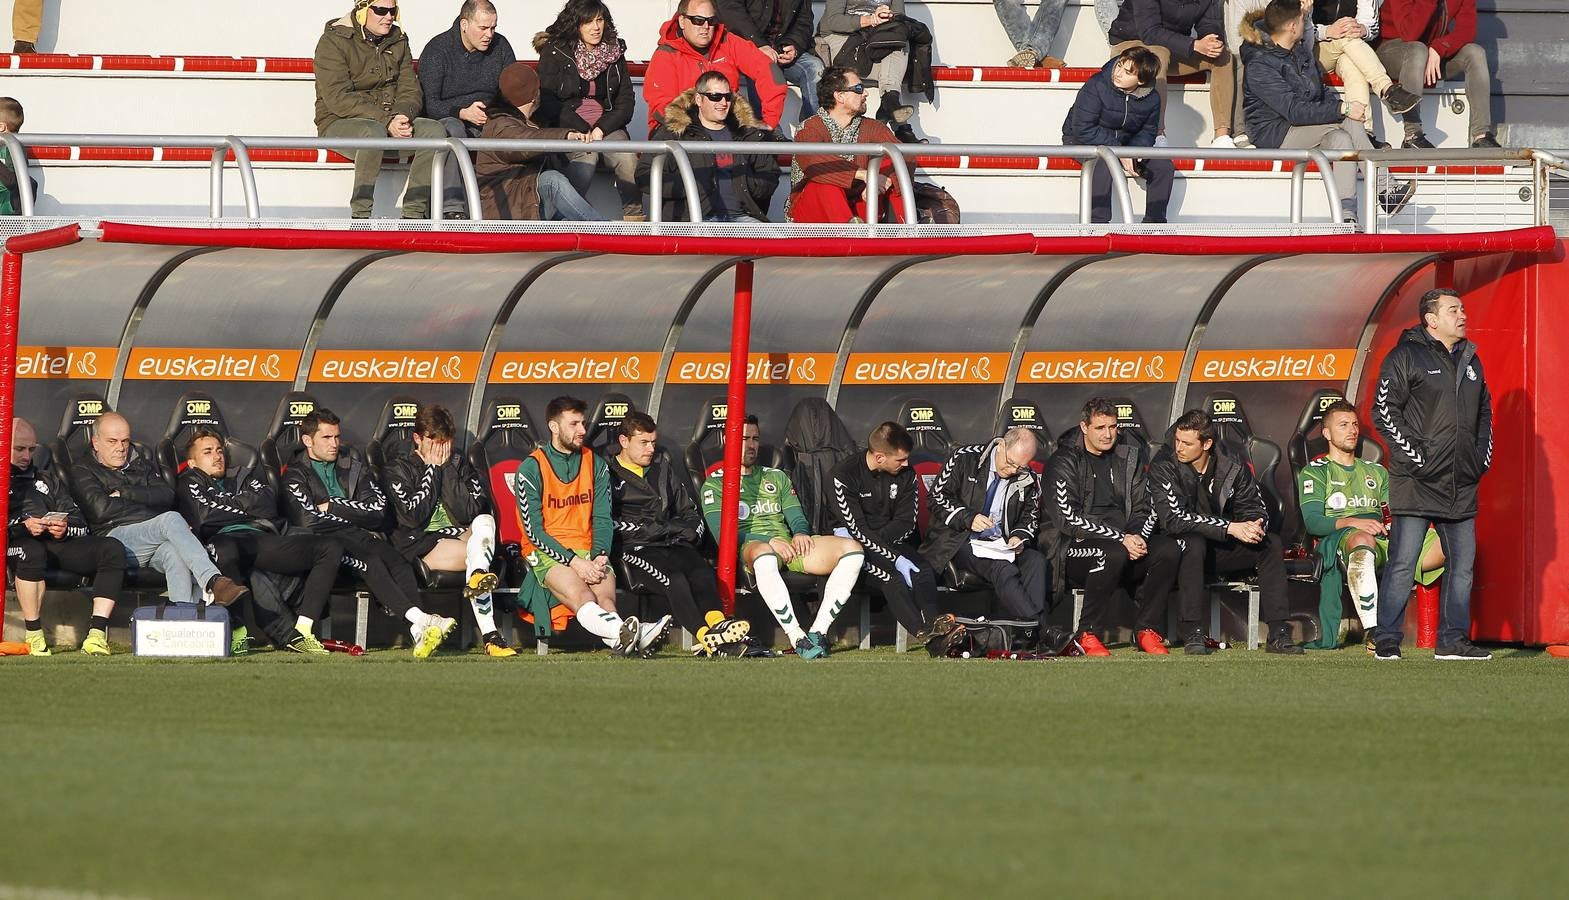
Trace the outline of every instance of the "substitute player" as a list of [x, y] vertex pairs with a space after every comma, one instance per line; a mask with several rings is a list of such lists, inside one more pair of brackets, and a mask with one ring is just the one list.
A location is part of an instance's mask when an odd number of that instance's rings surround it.
[[[845, 537], [812, 535], [789, 476], [778, 469], [756, 465], [761, 442], [757, 416], [748, 414], [743, 423], [738, 542], [741, 562], [753, 572], [760, 594], [802, 659], [814, 659], [828, 655], [827, 630], [846, 605], [862, 569], [864, 553], [861, 543]], [[821, 604], [810, 632], [804, 631], [795, 617], [791, 599], [780, 566], [792, 572], [828, 576]], [[705, 518], [712, 533], [720, 534], [723, 469], [719, 468], [703, 483], [702, 498]]]
[[[1344, 399], [1326, 406], [1321, 426], [1328, 445], [1327, 454], [1307, 464], [1298, 483], [1298, 501], [1308, 533], [1320, 539], [1316, 547], [1323, 564], [1319, 613], [1322, 626], [1322, 646], [1337, 646], [1341, 641], [1330, 625], [1340, 621], [1342, 578], [1348, 586], [1371, 653], [1378, 612], [1378, 572], [1387, 558], [1388, 530], [1382, 517], [1389, 500], [1387, 471], [1382, 465], [1360, 459], [1356, 453], [1360, 438], [1360, 423], [1357, 408]], [[1426, 535], [1416, 574], [1416, 582], [1429, 586], [1441, 575], [1444, 558], [1436, 533], [1430, 529]]]

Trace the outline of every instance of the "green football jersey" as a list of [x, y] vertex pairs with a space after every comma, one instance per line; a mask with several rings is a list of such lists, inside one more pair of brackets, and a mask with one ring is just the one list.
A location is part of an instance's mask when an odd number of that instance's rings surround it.
[[1312, 461], [1301, 473], [1297, 486], [1299, 505], [1309, 532], [1321, 536], [1333, 531], [1332, 520], [1348, 517], [1380, 518], [1388, 501], [1388, 472], [1383, 466], [1358, 459], [1349, 468], [1325, 457]]
[[[810, 526], [806, 520], [788, 475], [778, 469], [758, 466], [741, 478], [738, 524], [741, 546], [750, 541], [767, 541], [773, 537], [789, 541], [793, 534], [809, 532]], [[702, 500], [705, 521], [717, 540], [720, 528], [723, 469], [718, 469], [703, 483]]]

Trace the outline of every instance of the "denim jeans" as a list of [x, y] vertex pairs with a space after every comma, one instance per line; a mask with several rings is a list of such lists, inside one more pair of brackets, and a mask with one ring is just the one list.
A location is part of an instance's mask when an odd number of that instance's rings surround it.
[[[796, 85], [801, 92], [801, 107], [799, 119], [802, 123], [816, 113], [818, 107], [817, 96], [817, 85], [825, 69], [825, 64], [812, 53], [800, 48], [795, 61], [787, 65], [778, 66], [788, 84]], [[743, 75], [740, 79], [742, 83], [740, 90], [744, 92], [758, 119], [763, 120], [763, 111], [760, 96], [752, 79]]]
[[1041, 0], [1032, 19], [1026, 12], [1023, 0], [993, 0], [995, 11], [1016, 51], [1031, 50], [1041, 59], [1048, 55], [1057, 34], [1068, 0]]
[[108, 536], [117, 539], [125, 546], [129, 569], [150, 565], [165, 576], [170, 601], [174, 603], [195, 603], [203, 589], [220, 571], [180, 514], [170, 511], [139, 523], [118, 526], [110, 531]]
[[[466, 209], [465, 195], [459, 165], [453, 154], [449, 153], [443, 166], [444, 180], [442, 203], [442, 213], [464, 213]], [[439, 120], [449, 137], [460, 138], [479, 138], [481, 129], [456, 117], [446, 117]]]
[[[1445, 568], [1440, 590], [1440, 616], [1437, 643], [1439, 647], [1451, 646], [1468, 637], [1471, 623], [1469, 607], [1476, 550], [1473, 518], [1456, 521], [1432, 521], [1445, 556]], [[1377, 642], [1400, 642], [1403, 637], [1401, 628], [1417, 565], [1430, 520], [1417, 516], [1395, 516], [1390, 530], [1388, 558], [1380, 577]]]
[[547, 170], [540, 173], [536, 187], [540, 200], [540, 216], [542, 220], [559, 221], [605, 221], [604, 217], [575, 190], [566, 176], [559, 171]]

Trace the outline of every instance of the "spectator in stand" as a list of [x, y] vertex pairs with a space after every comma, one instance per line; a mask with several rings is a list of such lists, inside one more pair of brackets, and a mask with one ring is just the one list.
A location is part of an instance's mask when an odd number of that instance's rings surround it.
[[29, 54], [36, 53], [36, 43], [41, 33], [44, 4], [43, 0], [14, 0], [12, 14], [13, 54]]
[[[1366, 104], [1352, 100], [1343, 101], [1323, 84], [1322, 75], [1305, 36], [1311, 23], [1299, 0], [1272, 0], [1264, 10], [1247, 14], [1241, 27], [1245, 65], [1244, 104], [1248, 133], [1257, 148], [1372, 150], [1364, 123], [1372, 115]], [[1385, 214], [1393, 216], [1409, 202], [1416, 189], [1415, 181], [1395, 182], [1387, 172], [1380, 172], [1378, 179], [1379, 202]], [[1356, 163], [1338, 162], [1332, 165], [1346, 221], [1356, 221]]]
[[[815, 47], [811, 0], [715, 0], [721, 21], [731, 34], [751, 42], [775, 63], [786, 80], [799, 88], [801, 101], [799, 118], [803, 121], [811, 116], [816, 96], [816, 86], [824, 70], [824, 63], [812, 52]], [[750, 101], [758, 102], [757, 92], [744, 80], [738, 89], [744, 87]]]
[[[408, 39], [396, 23], [399, 12], [394, 0], [355, 0], [351, 13], [327, 23], [314, 52], [315, 94], [315, 122], [319, 136], [354, 138], [445, 138], [447, 133], [439, 121], [420, 117], [422, 97], [414, 71]], [[382, 163], [383, 149], [346, 151], [355, 158], [354, 184], [350, 202], [351, 217], [368, 219], [373, 211], [375, 187]], [[429, 216], [432, 150], [415, 152], [403, 196], [403, 217], [417, 219]]]
[[[476, 166], [484, 217], [488, 219], [602, 221], [603, 217], [574, 189], [568, 179], [558, 171], [546, 168], [549, 154], [530, 150], [482, 151], [477, 155]], [[540, 80], [533, 67], [523, 63], [515, 63], [503, 71], [500, 77], [501, 101], [488, 117], [480, 137], [489, 139], [589, 141], [588, 133], [561, 128], [541, 128], [530, 118], [538, 103]]]
[[[634, 115], [635, 99], [632, 81], [628, 73], [625, 42], [619, 38], [609, 10], [601, 0], [569, 0], [549, 29], [536, 35], [533, 44], [539, 55], [538, 72], [541, 84], [539, 119], [543, 124], [587, 133], [590, 142], [630, 140], [627, 129]], [[635, 176], [639, 155], [628, 152], [586, 150], [567, 155], [567, 176], [575, 190], [586, 199], [596, 169], [602, 162], [613, 172], [622, 207], [623, 221], [646, 221]]]
[[[1491, 76], [1484, 50], [1476, 43], [1476, 0], [1385, 0], [1378, 13], [1382, 38], [1376, 50], [1378, 57], [1404, 88], [1419, 95], [1424, 87], [1432, 87], [1441, 79], [1463, 78], [1469, 114], [1469, 143], [1473, 148], [1498, 148], [1490, 112]], [[1435, 147], [1424, 134], [1419, 107], [1406, 112], [1403, 149], [1431, 149]]]
[[[499, 93], [499, 76], [502, 69], [516, 61], [514, 51], [507, 39], [496, 31], [497, 12], [490, 0], [465, 0], [451, 29], [436, 36], [427, 43], [419, 57], [418, 78], [423, 95], [425, 116], [440, 121], [449, 136], [457, 138], [477, 138], [487, 119], [487, 109]], [[444, 168], [443, 214], [446, 219], [462, 219], [466, 208], [458, 164], [450, 154]]]
[[[902, 204], [897, 186], [891, 180], [892, 165], [885, 159], [869, 187], [867, 183], [867, 156], [809, 155], [794, 156], [791, 169], [791, 193], [787, 206], [787, 217], [793, 222], [865, 223], [867, 214], [867, 188], [882, 195], [880, 214], [902, 222]], [[855, 70], [834, 66], [826, 71], [818, 86], [819, 113], [805, 123], [795, 138], [800, 143], [890, 143], [898, 140], [885, 123], [864, 116], [867, 103], [864, 86]]]
[[35, 466], [34, 455], [38, 448], [37, 432], [24, 418], [13, 419], [9, 489], [8, 558], [14, 561], [15, 588], [24, 623], [25, 640], [30, 656], [51, 656], [42, 626], [41, 611], [46, 588], [45, 577], [49, 568], [93, 578], [91, 616], [87, 635], [79, 649], [90, 655], [110, 655], [107, 639], [108, 620], [121, 592], [127, 560], [124, 546], [114, 538], [90, 535], [87, 522], [58, 473]]
[[[0, 144], [0, 215], [15, 215], [21, 213], [21, 203], [18, 190], [18, 174], [9, 155], [9, 149]], [[20, 131], [24, 121], [24, 113], [22, 105], [12, 97], [0, 97], [0, 133], [15, 133]]]
[[719, 20], [712, 0], [680, 0], [676, 15], [662, 27], [659, 44], [652, 55], [645, 74], [643, 92], [649, 111], [648, 132], [656, 131], [661, 116], [672, 100], [693, 85], [702, 73], [712, 70], [722, 73], [733, 86], [739, 84], [742, 76], [750, 78], [759, 94], [763, 120], [768, 129], [778, 128], [781, 119], [787, 90], [785, 80], [776, 63], [749, 41], [729, 33]]
[[1065, 67], [1064, 60], [1049, 55], [1049, 51], [1056, 38], [1068, 0], [1040, 0], [1033, 19], [1025, 11], [1024, 0], [993, 0], [996, 13], [1017, 52], [1006, 62], [1009, 67], [1030, 69], [1036, 67], [1058, 69]]
[[[906, 44], [873, 61], [871, 69], [864, 82], [868, 109], [878, 100], [876, 118], [891, 125], [905, 142], [915, 143], [914, 134], [908, 123], [915, 113], [915, 107], [902, 101], [901, 93], [910, 62], [910, 49]], [[836, 57], [852, 35], [864, 29], [874, 29], [904, 16], [904, 0], [828, 0], [819, 28], [831, 62]], [[803, 106], [815, 105], [816, 97], [803, 95]]]
[[[742, 223], [767, 222], [768, 211], [779, 182], [780, 170], [776, 155], [740, 155], [692, 152], [691, 161], [704, 221]], [[712, 70], [701, 75], [695, 87], [678, 96], [665, 110], [662, 123], [652, 136], [652, 140], [767, 142], [776, 139], [773, 131], [763, 128], [746, 99], [735, 92], [724, 74]], [[673, 166], [666, 165], [663, 175], [664, 221], [683, 219], [685, 189]], [[646, 187], [651, 177], [652, 157], [645, 157], [637, 168], [637, 183]]]
[[1162, 111], [1154, 146], [1167, 146], [1164, 128], [1169, 75], [1208, 72], [1210, 104], [1214, 125], [1214, 136], [1210, 146], [1217, 148], [1233, 148], [1237, 146], [1231, 136], [1235, 82], [1231, 53], [1225, 48], [1221, 0], [1125, 0], [1108, 33], [1113, 57], [1133, 46], [1145, 46], [1157, 55], [1161, 63], [1156, 88]]
[[[1369, 108], [1372, 93], [1381, 97], [1392, 114], [1400, 116], [1419, 106], [1420, 97], [1393, 82], [1369, 42], [1376, 40], [1379, 31], [1378, 0], [1313, 0], [1311, 14], [1314, 23], [1316, 59], [1323, 70], [1337, 74], [1343, 84], [1345, 98]], [[1373, 133], [1373, 117], [1369, 116], [1365, 124], [1375, 149], [1389, 149], [1389, 145], [1378, 140]]]
[[[1154, 94], [1154, 83], [1160, 72], [1160, 59], [1146, 47], [1130, 46], [1089, 78], [1080, 90], [1063, 126], [1063, 144], [1153, 147], [1160, 114], [1160, 101]], [[1171, 160], [1155, 159], [1136, 161], [1125, 159], [1121, 163], [1129, 178], [1142, 177], [1146, 184], [1146, 208], [1143, 223], [1166, 223], [1175, 169]], [[1102, 164], [1093, 169], [1092, 223], [1110, 222], [1111, 175]]]

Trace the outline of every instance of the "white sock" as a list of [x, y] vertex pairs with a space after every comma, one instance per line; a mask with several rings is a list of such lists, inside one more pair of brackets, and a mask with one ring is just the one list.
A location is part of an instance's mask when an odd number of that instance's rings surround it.
[[405, 617], [412, 627], [418, 628], [422, 626], [428, 614], [418, 607], [412, 607], [405, 613]]
[[613, 647], [619, 638], [623, 619], [617, 614], [606, 610], [596, 602], [590, 601], [579, 608], [575, 615], [578, 622], [592, 634], [602, 639], [607, 646]]
[[[470, 536], [467, 542], [465, 581], [472, 572], [489, 570], [494, 552], [496, 527], [494, 518], [486, 513], [475, 517], [469, 526]], [[497, 631], [491, 594], [487, 592], [470, 600], [472, 610], [481, 635], [487, 635]]]
[[829, 628], [848, 603], [850, 595], [859, 577], [864, 559], [862, 552], [847, 553], [838, 561], [829, 576], [823, 592], [823, 600], [813, 624], [812, 631], [826, 635]]
[[311, 635], [314, 620], [308, 617], [297, 616], [296, 629], [301, 635]]
[[1345, 568], [1349, 588], [1359, 619], [1366, 630], [1376, 627], [1378, 610], [1378, 586], [1373, 548], [1368, 547], [1357, 547], [1349, 552]]
[[806, 635], [796, 618], [791, 598], [779, 570], [779, 557], [769, 552], [756, 558], [753, 563], [753, 570], [759, 592], [768, 608], [786, 634], [789, 642], [793, 645]]

